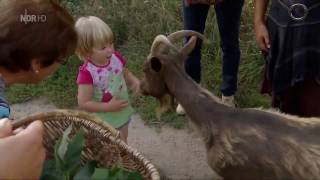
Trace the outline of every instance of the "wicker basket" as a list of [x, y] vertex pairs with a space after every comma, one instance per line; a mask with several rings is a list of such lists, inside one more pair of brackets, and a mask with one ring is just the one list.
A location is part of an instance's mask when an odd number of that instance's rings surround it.
[[41, 120], [44, 124], [45, 129], [44, 136], [44, 145], [47, 151], [47, 158], [53, 158], [55, 141], [60, 138], [65, 130], [72, 124], [72, 132], [77, 132], [82, 127], [85, 131], [85, 145], [81, 157], [83, 163], [93, 160], [97, 160], [100, 166], [108, 168], [112, 166], [117, 165], [129, 171], [139, 171], [144, 178], [150, 180], [159, 180], [160, 178], [158, 171], [151, 162], [146, 159], [137, 151], [120, 140], [118, 131], [98, 118], [90, 114], [78, 111], [62, 110], [58, 110], [50, 112], [42, 113], [34, 115], [28, 117], [14, 122], [14, 128], [22, 127], [36, 120]]

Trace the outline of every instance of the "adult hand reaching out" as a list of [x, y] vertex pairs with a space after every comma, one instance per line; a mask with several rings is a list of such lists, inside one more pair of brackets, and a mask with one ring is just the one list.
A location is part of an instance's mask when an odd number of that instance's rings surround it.
[[7, 118], [3, 118], [5, 119], [1, 119], [0, 122], [0, 141], [2, 137], [3, 138], [4, 138], [9, 136], [13, 134], [12, 129], [12, 125], [9, 119]]
[[0, 167], [0, 179], [39, 179], [42, 171], [43, 165], [45, 158], [45, 150], [42, 143], [43, 139], [43, 126], [41, 122], [37, 121], [30, 124], [26, 129], [22, 130], [18, 133], [12, 136], [13, 132], [11, 123], [8, 119], [4, 119], [0, 121], [0, 152], [1, 156]]

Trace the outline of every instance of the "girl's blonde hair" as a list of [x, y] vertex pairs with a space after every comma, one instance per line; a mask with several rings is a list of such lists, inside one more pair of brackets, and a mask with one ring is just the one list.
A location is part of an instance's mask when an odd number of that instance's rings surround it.
[[80, 17], [76, 22], [75, 27], [78, 34], [78, 43], [76, 53], [79, 57], [80, 59], [84, 59], [88, 54], [92, 53], [92, 49], [95, 48], [100, 48], [106, 45], [106, 44], [113, 43], [113, 33], [109, 26], [103, 21], [99, 18], [94, 16], [88, 16], [86, 17]]

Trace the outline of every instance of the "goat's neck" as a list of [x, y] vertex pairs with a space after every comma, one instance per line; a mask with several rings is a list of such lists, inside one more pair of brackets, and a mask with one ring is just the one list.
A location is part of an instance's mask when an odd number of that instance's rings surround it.
[[[171, 94], [173, 94], [178, 102], [183, 106], [187, 114], [196, 125], [201, 126], [207, 126], [204, 121], [203, 118], [211, 117], [211, 115], [219, 113], [220, 114], [228, 109], [226, 106], [222, 105], [214, 100], [211, 95], [210, 95], [205, 91], [198, 85], [184, 72], [179, 68], [175, 67], [171, 67], [165, 70], [164, 77], [167, 87]], [[211, 109], [208, 112], [208, 106]]]

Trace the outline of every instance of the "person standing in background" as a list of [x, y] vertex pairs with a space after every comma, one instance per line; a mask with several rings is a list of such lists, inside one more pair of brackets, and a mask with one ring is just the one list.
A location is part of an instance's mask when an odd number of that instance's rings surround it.
[[[220, 89], [222, 94], [222, 102], [228, 106], [235, 107], [234, 98], [237, 88], [237, 77], [240, 58], [239, 36], [240, 30], [240, 18], [242, 11], [244, 0], [221, 0], [217, 1], [211, 0], [183, 0], [183, 13], [184, 29], [198, 31], [196, 32], [204, 33], [207, 16], [210, 5], [214, 4], [219, 30], [221, 42], [220, 44], [223, 54], [223, 73], [222, 71], [223, 79], [222, 84]], [[202, 41], [198, 40], [195, 48], [186, 61], [185, 65], [185, 69], [192, 79], [198, 83], [201, 81], [201, 53]], [[184, 108], [179, 104], [177, 108], [177, 114], [184, 114]]]
[[285, 0], [272, 0], [270, 8], [266, 19], [266, 14], [269, 0], [255, 0], [255, 16], [254, 21], [256, 37], [257, 42], [260, 48], [265, 53], [265, 75], [262, 89], [262, 93], [269, 93], [272, 97], [272, 106], [285, 113], [296, 115], [304, 117], [320, 116], [320, 106], [316, 104], [320, 103], [320, 38], [319, 34], [320, 30], [320, 0], [299, 0], [295, 1]]

